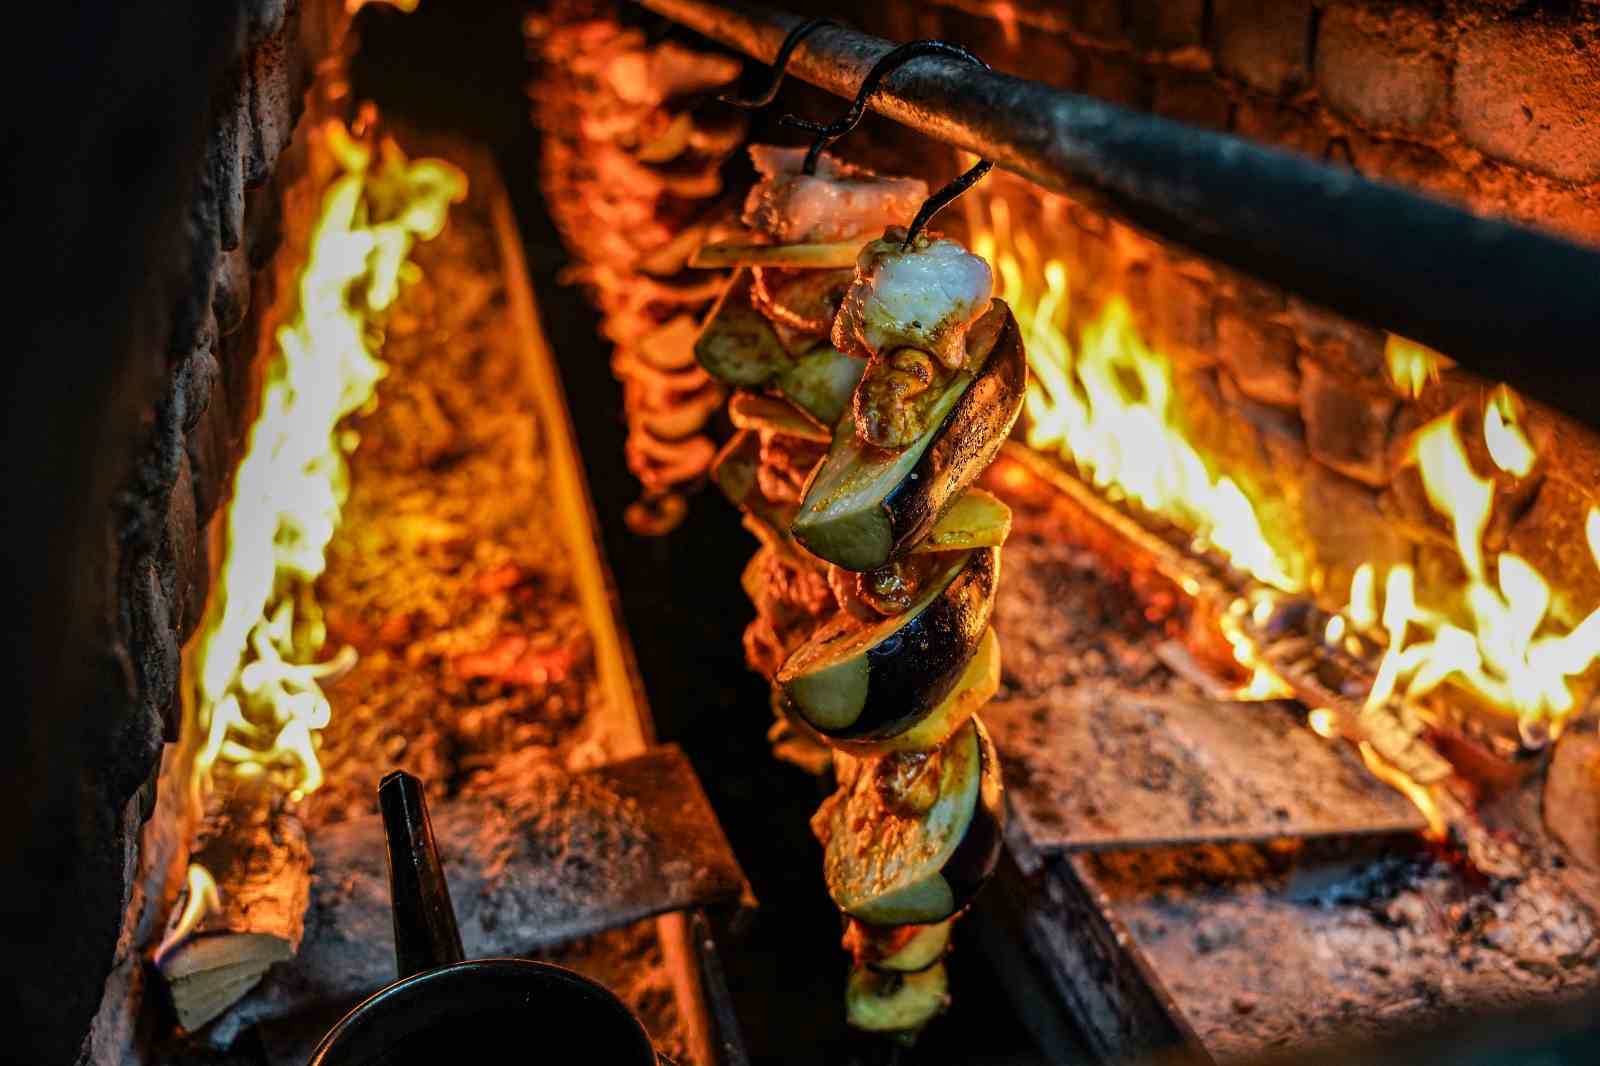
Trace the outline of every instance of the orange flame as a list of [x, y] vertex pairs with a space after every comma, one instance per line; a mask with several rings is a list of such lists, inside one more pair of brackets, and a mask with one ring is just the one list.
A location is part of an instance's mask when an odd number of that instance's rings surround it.
[[[1550, 739], [1576, 707], [1569, 680], [1589, 669], [1600, 656], [1600, 608], [1567, 632], [1560, 632], [1548, 616], [1552, 600], [1550, 583], [1531, 563], [1512, 551], [1501, 552], [1490, 567], [1482, 541], [1493, 506], [1494, 482], [1474, 472], [1460, 435], [1458, 413], [1450, 412], [1425, 425], [1416, 435], [1411, 450], [1430, 504], [1451, 523], [1456, 550], [1468, 578], [1460, 609], [1451, 610], [1419, 604], [1411, 566], [1397, 565], [1385, 575], [1382, 626], [1387, 635], [1387, 648], [1366, 705], [1380, 706], [1398, 693], [1416, 699], [1450, 680], [1495, 707], [1517, 716], [1526, 741], [1536, 746]], [[1503, 386], [1489, 404], [1483, 426], [1486, 444], [1497, 466], [1519, 475], [1530, 470], [1537, 456], [1515, 423], [1515, 400]], [[1355, 629], [1371, 630], [1375, 614], [1372, 567], [1364, 566], [1357, 571], [1346, 613]], [[1590, 508], [1585, 526], [1592, 557], [1600, 567], [1600, 509]]]
[[377, 147], [353, 138], [337, 120], [320, 128], [314, 148], [328, 152], [342, 171], [325, 192], [299, 282], [297, 314], [276, 332], [276, 351], [265, 369], [260, 408], [235, 480], [227, 517], [225, 557], [217, 579], [209, 625], [198, 642], [198, 720], [205, 738], [194, 763], [195, 785], [205, 787], [216, 762], [228, 764], [241, 776], [280, 772], [291, 795], [309, 793], [322, 782], [314, 737], [328, 722], [331, 709], [318, 681], [348, 669], [355, 653], [345, 648], [330, 662], [318, 662], [326, 634], [313, 589], [347, 494], [346, 452], [356, 446], [354, 432], [338, 428], [344, 417], [370, 403], [386, 367], [375, 357], [381, 342], [381, 316], [397, 296], [414, 241], [434, 238], [443, 228], [449, 204], [465, 197], [466, 179], [457, 169], [439, 160], [409, 161], [390, 140]]
[[207, 915], [221, 909], [220, 892], [212, 876], [204, 866], [192, 863], [188, 868], [179, 911], [170, 922], [162, 940], [154, 952], [153, 960], [158, 967], [168, 953], [183, 942], [196, 930]]
[[996, 267], [996, 294], [1009, 302], [1023, 331], [1031, 372], [1026, 402], [1028, 444], [1036, 449], [1054, 451], [1071, 460], [1096, 487], [1120, 493], [1198, 537], [1201, 548], [1214, 547], [1259, 581], [1288, 592], [1302, 587], [1289, 553], [1269, 539], [1248, 496], [1232, 478], [1216, 473], [1180, 429], [1170, 360], [1148, 347], [1136, 328], [1129, 304], [1118, 296], [1107, 301], [1092, 319], [1076, 326], [1070, 322], [1070, 287], [1066, 264], [1054, 257], [1042, 263], [1035, 247], [1025, 234], [1013, 234], [1005, 200], [990, 200], [988, 224], [974, 232], [973, 248]]

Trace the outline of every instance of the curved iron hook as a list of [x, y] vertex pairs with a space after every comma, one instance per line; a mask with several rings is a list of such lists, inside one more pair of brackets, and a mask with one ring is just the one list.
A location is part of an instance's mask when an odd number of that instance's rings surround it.
[[[782, 125], [806, 130], [817, 135], [805, 156], [802, 172], [813, 176], [822, 151], [854, 129], [864, 116], [867, 103], [889, 73], [913, 59], [929, 55], [940, 55], [958, 59], [989, 69], [988, 64], [965, 48], [943, 41], [931, 39], [906, 43], [886, 53], [870, 70], [845, 114], [833, 122], [825, 125], [791, 115], [781, 118]], [[978, 163], [926, 199], [908, 228], [902, 248], [909, 251], [915, 239], [934, 216], [983, 178], [994, 166], [993, 160], [980, 159]], [[780, 62], [786, 58], [780, 51]]]
[[919, 40], [898, 46], [880, 58], [870, 70], [845, 114], [832, 123], [822, 124], [787, 114], [780, 120], [783, 125], [808, 131], [817, 135], [807, 154], [802, 169], [805, 174], [813, 176], [822, 151], [854, 129], [863, 117], [868, 101], [889, 74], [909, 61], [923, 56], [940, 55], [960, 59], [988, 69], [988, 64], [964, 48], [941, 40]]
[[933, 194], [922, 205], [908, 228], [902, 247], [903, 252], [911, 250], [914, 240], [925, 226], [937, 213], [964, 193], [985, 176], [994, 166], [993, 160], [980, 159], [978, 163]]
[[748, 97], [740, 97], [730, 94], [721, 94], [716, 98], [720, 101], [745, 110], [754, 110], [771, 104], [776, 96], [786, 73], [786, 69], [794, 51], [802, 40], [813, 31], [821, 27], [838, 25], [834, 20], [826, 17], [817, 17], [798, 24], [787, 34], [774, 59], [771, 81], [761, 93]]

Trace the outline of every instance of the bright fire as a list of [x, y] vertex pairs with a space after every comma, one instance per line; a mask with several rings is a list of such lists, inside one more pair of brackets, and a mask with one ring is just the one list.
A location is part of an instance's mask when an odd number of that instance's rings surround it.
[[[1448, 520], [1467, 581], [1450, 604], [1423, 605], [1412, 567], [1401, 564], [1378, 576], [1368, 564], [1357, 570], [1347, 613], [1356, 628], [1370, 629], [1373, 618], [1380, 618], [1387, 648], [1366, 704], [1374, 708], [1399, 693], [1415, 699], [1449, 681], [1464, 688], [1494, 708], [1517, 715], [1525, 742], [1541, 746], [1576, 708], [1570, 680], [1588, 670], [1600, 656], [1600, 608], [1565, 632], [1550, 619], [1551, 584], [1530, 562], [1512, 551], [1503, 551], [1490, 564], [1482, 542], [1494, 502], [1494, 481], [1474, 471], [1460, 433], [1460, 413], [1452, 410], [1419, 430], [1410, 449], [1431, 506]], [[1483, 426], [1485, 444], [1497, 466], [1520, 477], [1530, 471], [1537, 457], [1515, 422], [1515, 398], [1502, 386], [1489, 396]], [[1600, 509], [1589, 510], [1585, 529], [1591, 554], [1600, 566]], [[1384, 592], [1378, 616], [1376, 588], [1380, 576]]]
[[347, 453], [357, 444], [354, 431], [339, 428], [341, 420], [370, 402], [386, 369], [376, 354], [382, 343], [382, 316], [397, 296], [401, 281], [416, 269], [407, 259], [414, 241], [431, 239], [444, 228], [449, 205], [466, 196], [464, 174], [438, 159], [408, 160], [390, 139], [376, 145], [353, 137], [340, 122], [331, 120], [313, 132], [313, 153], [324, 152], [338, 167], [310, 233], [294, 314], [277, 330], [275, 350], [264, 370], [259, 412], [235, 479], [226, 525], [226, 554], [216, 582], [206, 630], [198, 643], [198, 722], [205, 738], [194, 764], [195, 784], [204, 788], [219, 761], [241, 776], [280, 773], [290, 794], [310, 793], [322, 783], [315, 735], [329, 721], [330, 707], [319, 681], [352, 665], [352, 649], [320, 662], [326, 633], [313, 589], [347, 494]]
[[1011, 305], [1024, 335], [1031, 371], [1026, 402], [1028, 443], [1032, 448], [1060, 452], [1099, 488], [1117, 491], [1197, 537], [1203, 547], [1214, 547], [1255, 578], [1286, 592], [1301, 588], [1284, 552], [1267, 537], [1251, 500], [1232, 478], [1218, 474], [1185, 437], [1179, 425], [1170, 360], [1148, 347], [1137, 331], [1128, 303], [1119, 297], [1107, 301], [1092, 319], [1081, 324], [1070, 323], [1069, 277], [1060, 259], [1044, 260], [1028, 234], [1012, 230], [1007, 202], [996, 197], [989, 202], [989, 226], [973, 235], [974, 250], [994, 264], [997, 276], [996, 293]]
[[[1479, 429], [1495, 471], [1479, 473], [1467, 456], [1459, 410], [1433, 420], [1414, 435], [1408, 451], [1431, 507], [1447, 520], [1464, 579], [1420, 589], [1415, 568], [1401, 564], [1381, 573], [1370, 563], [1356, 569], [1348, 602], [1326, 625], [1325, 637], [1335, 646], [1356, 632], [1372, 635], [1384, 648], [1366, 705], [1370, 711], [1397, 697], [1416, 699], [1448, 683], [1505, 713], [1515, 714], [1528, 744], [1546, 742], [1577, 706], [1571, 682], [1600, 659], [1600, 608], [1566, 632], [1550, 617], [1551, 583], [1524, 558], [1508, 550], [1488, 559], [1483, 540], [1495, 504], [1495, 477], [1525, 478], [1538, 458], [1522, 426], [1520, 400], [1502, 385], [1488, 393]], [[1025, 336], [1031, 371], [1026, 409], [1029, 446], [1059, 454], [1102, 490], [1126, 497], [1224, 553], [1234, 565], [1281, 592], [1303, 592], [1304, 558], [1294, 544], [1279, 543], [1240, 484], [1218, 470], [1185, 436], [1171, 360], [1145, 343], [1126, 300], [1112, 296], [1086, 320], [1071, 321], [1070, 281], [1064, 262], [1044, 255], [1029, 232], [1013, 229], [1007, 202], [996, 195], [972, 217], [973, 247], [996, 267], [996, 294], [1010, 302]], [[1384, 356], [1395, 391], [1413, 399], [1434, 385], [1451, 360], [1420, 345], [1391, 335]], [[1283, 689], [1241, 628], [1224, 623], [1238, 661], [1255, 673], [1240, 695], [1280, 696]], [[1590, 549], [1600, 566], [1600, 508], [1586, 516]], [[1312, 722], [1319, 732], [1333, 732], [1331, 712], [1323, 711]], [[1386, 763], [1380, 776], [1405, 776]], [[1363, 751], [1370, 767], [1382, 757]]]

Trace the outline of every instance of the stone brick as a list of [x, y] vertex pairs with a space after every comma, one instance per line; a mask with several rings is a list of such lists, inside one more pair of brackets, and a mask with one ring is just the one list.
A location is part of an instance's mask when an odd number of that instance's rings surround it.
[[1313, 350], [1324, 364], [1348, 376], [1366, 380], [1376, 385], [1385, 385], [1387, 377], [1384, 355], [1387, 339], [1383, 332], [1362, 325], [1291, 296], [1282, 317], [1284, 322], [1293, 329], [1301, 346]]
[[1209, 75], [1183, 72], [1170, 72], [1156, 79], [1151, 106], [1157, 114], [1179, 121], [1216, 130], [1227, 130], [1232, 120], [1233, 100], [1217, 79]]
[[1314, 458], [1340, 473], [1376, 488], [1387, 484], [1389, 428], [1397, 400], [1391, 394], [1331, 369], [1316, 359], [1303, 356], [1298, 361], [1302, 382], [1299, 408], [1306, 427], [1308, 449]]
[[203, 524], [209, 520], [219, 503], [231, 473], [236, 438], [223, 379], [219, 376], [214, 378], [211, 394], [201, 415], [186, 437], [186, 449], [197, 522]]
[[179, 426], [184, 435], [191, 433], [203, 415], [221, 371], [212, 351], [213, 335], [203, 337], [193, 353], [181, 364], [175, 377], [175, 391], [181, 392], [182, 410]]
[[1122, 0], [1070, 0], [1072, 25], [1085, 34], [1103, 39], [1117, 41], [1123, 39], [1125, 24]]
[[279, 34], [263, 42], [248, 62], [249, 134], [245, 146], [245, 183], [252, 188], [261, 186], [270, 178], [278, 156], [290, 141], [299, 109], [293, 90], [292, 53], [286, 46], [284, 34]]
[[1265, 93], [1281, 94], [1303, 85], [1307, 79], [1307, 66], [1312, 23], [1312, 6], [1309, 0], [1276, 0], [1268, 5], [1252, 0], [1214, 0], [1212, 25], [1213, 45], [1219, 67], [1228, 74]]
[[291, 0], [251, 0], [246, 5], [246, 30], [247, 34], [245, 47], [252, 50], [281, 32], [285, 25], [291, 4]]
[[[984, 52], [982, 46], [967, 45], [999, 69], [1055, 87], [1074, 91], [1078, 89], [1084, 77], [1085, 60], [1064, 35], [1051, 34], [1028, 27], [1020, 27], [1014, 42], [1009, 42], [1001, 32], [998, 37], [999, 47]], [[985, 19], [997, 29], [1001, 29], [1001, 24]]]
[[127, 747], [113, 772], [118, 775], [118, 794], [124, 798], [131, 797], [158, 761], [163, 741], [175, 738], [179, 720], [178, 681], [180, 673], [180, 653], [171, 599], [163, 590], [163, 576], [155, 556], [136, 561], [122, 590], [130, 622], [130, 642], [137, 696], [136, 706], [124, 710], [128, 717], [123, 740]]
[[1474, 178], [1444, 154], [1430, 147], [1401, 140], [1366, 136], [1352, 131], [1346, 139], [1351, 151], [1355, 168], [1364, 175], [1382, 178], [1443, 198], [1465, 203], [1471, 199], [1475, 186]]
[[243, 242], [247, 264], [252, 271], [260, 271], [270, 262], [282, 243], [283, 231], [282, 196], [278, 190], [269, 186], [247, 190]]
[[1488, 155], [1563, 180], [1585, 182], [1600, 180], [1600, 40], [1583, 39], [1574, 26], [1555, 20], [1534, 22], [1518, 20], [1483, 25], [1465, 32], [1459, 42], [1452, 100], [1454, 118], [1464, 140]]
[[1329, 138], [1323, 127], [1307, 112], [1295, 107], [1251, 94], [1243, 94], [1233, 108], [1233, 130], [1241, 136], [1317, 159], [1324, 158]]
[[[1219, 392], [1230, 408], [1237, 412], [1253, 429], [1274, 459], [1292, 458], [1295, 470], [1304, 464], [1308, 456], [1304, 446], [1304, 427], [1299, 417], [1298, 408], [1287, 409], [1282, 406], [1259, 402], [1247, 395], [1239, 386], [1237, 377], [1224, 365], [1218, 374]], [[1279, 449], [1283, 445], [1288, 445], [1287, 449]]]
[[1165, 266], [1156, 268], [1152, 273], [1151, 302], [1156, 347], [1174, 361], [1190, 366], [1206, 366], [1217, 362], [1214, 286], [1209, 282]]
[[1021, 32], [1014, 32], [1008, 37], [1005, 23], [994, 17], [951, 8], [942, 8], [937, 11], [939, 26], [935, 33], [929, 34], [918, 31], [912, 36], [902, 36], [907, 31], [899, 27], [889, 27], [886, 31], [894, 39], [912, 40], [927, 37], [935, 37], [956, 43], [978, 55], [997, 69], [1024, 77], [1036, 77], [1032, 72], [1036, 64], [1031, 54], [1035, 41], [1048, 37], [1041, 33], [1028, 33], [1025, 44]]
[[1396, 565], [1413, 562], [1413, 548], [1383, 512], [1372, 489], [1313, 462], [1306, 467], [1303, 490], [1303, 516], [1312, 573], [1313, 592], [1325, 607], [1341, 606], [1347, 602], [1352, 576], [1361, 563], [1372, 563], [1382, 573]]
[[208, 178], [217, 205], [220, 245], [225, 252], [238, 248], [242, 238], [245, 197], [245, 176], [244, 141], [249, 136], [248, 92], [242, 83], [228, 103], [224, 104], [216, 126], [212, 130], [208, 150]]
[[1232, 308], [1219, 310], [1216, 319], [1216, 348], [1218, 359], [1229, 370], [1239, 389], [1245, 396], [1264, 404], [1297, 408], [1299, 403], [1300, 377], [1297, 361], [1297, 346], [1292, 331], [1277, 323], [1263, 321]]
[[1361, 5], [1339, 4], [1325, 10], [1318, 28], [1315, 61], [1316, 80], [1324, 98], [1335, 110], [1374, 127], [1416, 129], [1425, 126], [1440, 114], [1449, 96], [1449, 67], [1441, 46], [1442, 32], [1436, 21], [1420, 11], [1398, 10], [1376, 11]]
[[1531, 563], [1551, 583], [1553, 590], [1551, 614], [1565, 625], [1574, 625], [1600, 604], [1600, 573], [1590, 553], [1584, 527], [1588, 511], [1597, 501], [1585, 488], [1559, 476], [1547, 476], [1532, 504], [1512, 529], [1507, 539], [1508, 548]]
[[246, 255], [242, 249], [236, 247], [219, 257], [214, 281], [212, 311], [220, 335], [230, 334], [244, 323], [251, 301], [252, 277]]
[[1487, 214], [1504, 216], [1543, 227], [1584, 243], [1600, 245], [1600, 187], [1573, 188], [1504, 164], [1488, 162], [1474, 169], [1472, 186], [1467, 201], [1473, 210]]
[[1140, 110], [1148, 110], [1151, 86], [1144, 68], [1124, 58], [1107, 54], [1088, 54], [1085, 60], [1082, 83], [1082, 92], [1109, 102]]
[[1165, 51], [1201, 45], [1204, 26], [1205, 0], [1126, 0], [1123, 15], [1128, 35], [1136, 45], [1148, 49]]
[[[186, 455], [180, 467], [179, 477], [169, 498], [162, 555], [172, 568], [171, 584], [172, 596], [171, 617], [179, 643], [186, 639], [198, 623], [203, 607], [204, 589], [208, 583], [203, 537], [198, 527], [189, 461]], [[176, 719], [172, 724], [173, 734], [168, 740], [176, 740]]]

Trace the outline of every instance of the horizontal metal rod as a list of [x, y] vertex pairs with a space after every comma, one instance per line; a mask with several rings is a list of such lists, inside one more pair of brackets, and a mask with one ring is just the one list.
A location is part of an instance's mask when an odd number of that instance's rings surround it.
[[[1021, 176], [1110, 212], [1151, 234], [1259, 277], [1342, 314], [1430, 345], [1466, 366], [1600, 427], [1600, 252], [1517, 224], [1478, 216], [1440, 200], [1282, 151], [948, 59], [925, 56], [894, 71], [871, 101], [872, 110], [932, 137], [991, 159]], [[762, 62], [772, 62], [785, 33], [802, 19], [763, 8], [695, 0], [638, 0], [643, 6]], [[851, 98], [874, 62], [893, 47], [890, 41], [828, 25], [809, 33], [790, 59], [789, 72], [832, 93]]]

